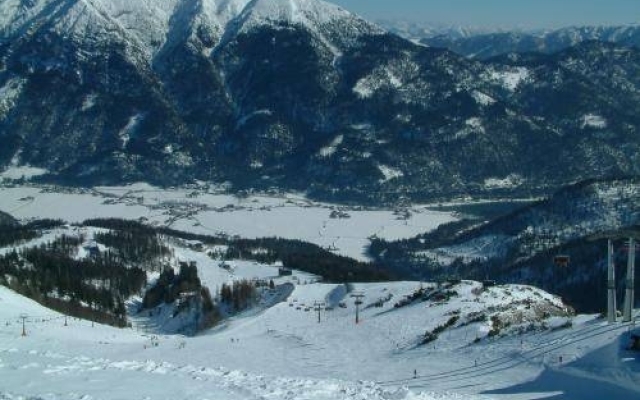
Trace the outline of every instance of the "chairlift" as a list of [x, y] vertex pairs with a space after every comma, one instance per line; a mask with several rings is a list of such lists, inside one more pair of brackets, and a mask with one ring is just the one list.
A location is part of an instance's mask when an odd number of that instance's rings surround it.
[[637, 252], [639, 249], [640, 251], [640, 243], [634, 243], [633, 247], [632, 245], [631, 247], [629, 242], [625, 242], [622, 248], [623, 251], [629, 253], [631, 250], [632, 249]]
[[565, 254], [559, 254], [561, 255], [556, 255], [554, 258], [554, 264], [559, 267], [568, 267], [570, 263], [570, 256]]

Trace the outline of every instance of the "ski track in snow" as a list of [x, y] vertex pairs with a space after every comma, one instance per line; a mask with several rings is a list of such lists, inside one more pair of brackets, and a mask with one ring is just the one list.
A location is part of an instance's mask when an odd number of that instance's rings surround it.
[[[297, 286], [286, 302], [279, 303], [261, 313], [231, 318], [223, 329], [217, 329], [192, 337], [143, 333], [135, 329], [118, 329], [69, 318], [69, 326], [64, 327], [62, 316], [0, 286], [0, 400], [52, 399], [271, 399], [447, 400], [454, 399], [532, 399], [556, 395], [568, 400], [600, 399], [603, 393], [613, 393], [612, 399], [629, 399], [640, 394], [638, 357], [619, 349], [629, 324], [608, 325], [592, 316], [576, 317], [572, 328], [536, 332], [471, 343], [484, 324], [474, 324], [445, 331], [434, 344], [415, 347], [416, 337], [456, 309], [501, 303], [502, 289], [495, 288], [486, 292], [481, 303], [467, 302], [465, 293], [478, 286], [465, 283], [455, 288], [464, 296], [448, 305], [426, 307], [421, 303], [394, 309], [391, 303], [416, 289], [417, 282], [356, 284], [354, 289], [366, 294], [359, 325], [353, 324], [353, 301], [340, 285], [310, 284]], [[289, 304], [310, 305], [317, 301], [335, 302], [345, 300], [349, 306], [321, 313], [322, 322], [317, 324], [316, 313], [297, 309]], [[516, 300], [540, 298], [536, 291], [520, 285], [509, 288]], [[395, 299], [381, 309], [366, 306], [389, 294]], [[20, 336], [21, 324], [18, 315], [28, 314], [26, 337]]]
[[[68, 356], [30, 351], [25, 354], [11, 349], [5, 351], [30, 362], [19, 365], [2, 365], [6, 368], [42, 374], [39, 380], [50, 381], [53, 388], [61, 380], [76, 380], [78, 399], [97, 399], [102, 397], [91, 394], [82, 394], [84, 382], [97, 382], [103, 379], [109, 380], [127, 374], [127, 381], [153, 382], [161, 386], [162, 396], [158, 397], [159, 393], [138, 387], [132, 391], [141, 393], [131, 393], [131, 388], [126, 389], [132, 398], [147, 398], [150, 394], [155, 398], [180, 398], [183, 390], [191, 391], [195, 387], [209, 398], [228, 399], [329, 399], [333, 398], [354, 399], [392, 399], [399, 390], [385, 390], [374, 384], [365, 382], [353, 384], [337, 381], [324, 381], [302, 378], [281, 378], [250, 374], [221, 368], [201, 367], [190, 365], [175, 365], [167, 362], [145, 361], [113, 361], [102, 358], [94, 359], [84, 356]], [[69, 398], [66, 393], [53, 393], [44, 395], [45, 398], [62, 399]], [[168, 389], [163, 381], [179, 385], [179, 389]], [[0, 399], [21, 398], [6, 393]]]

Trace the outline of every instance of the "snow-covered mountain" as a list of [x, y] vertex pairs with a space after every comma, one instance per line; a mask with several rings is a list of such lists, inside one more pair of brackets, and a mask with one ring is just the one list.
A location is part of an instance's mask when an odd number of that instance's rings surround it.
[[[624, 230], [638, 232], [640, 224], [640, 183], [637, 178], [582, 182], [560, 190], [552, 196], [490, 221], [470, 221], [454, 224], [436, 234], [427, 233], [411, 240], [399, 241], [388, 244], [377, 244], [375, 252], [391, 264], [401, 267], [413, 266], [415, 272], [429, 276], [453, 276], [497, 279], [502, 282], [520, 282], [534, 285], [558, 294], [580, 311], [601, 312], [604, 306], [606, 259], [606, 240], [598, 235]], [[616, 240], [619, 287], [624, 287], [626, 256], [623, 240]], [[568, 266], [559, 266], [553, 261], [556, 255], [566, 255], [571, 260]]]
[[506, 58], [482, 64], [441, 49], [426, 48], [397, 37], [336, 6], [318, 0], [226, 1], [201, 0], [129, 1], [83, 0], [7, 0], [0, 4], [0, 140], [0, 164], [47, 169], [41, 179], [80, 183], [148, 181], [160, 184], [182, 184], [195, 180], [229, 182], [233, 188], [286, 189], [305, 191], [314, 197], [377, 202], [471, 194], [486, 195], [547, 192], [561, 184], [594, 176], [640, 173], [638, 128], [639, 51], [592, 43], [549, 57]]
[[424, 22], [412, 20], [400, 19], [379, 19], [374, 22], [387, 30], [402, 37], [418, 42], [424, 39], [429, 39], [437, 37], [446, 37], [457, 40], [476, 36], [501, 32], [511, 32], [517, 30], [513, 28], [507, 28], [472, 26], [468, 26], [438, 23], [434, 22]]
[[[436, 47], [443, 47], [465, 56], [478, 59], [487, 59], [500, 55], [511, 53], [517, 53], [536, 52], [550, 54], [572, 47], [587, 41], [598, 41], [614, 43], [627, 47], [640, 47], [640, 26], [634, 25], [625, 26], [594, 26], [570, 27], [553, 30], [527, 32], [523, 31], [479, 32], [463, 36], [450, 32], [444, 32], [437, 34], [424, 35], [418, 40], [423, 44]], [[405, 34], [401, 30], [398, 34]]]
[[[46, 27], [50, 32], [68, 36], [72, 41], [95, 45], [97, 41], [104, 40], [124, 39], [128, 44], [153, 59], [163, 48], [178, 44], [199, 31], [210, 39], [213, 45], [219, 45], [225, 37], [229, 38], [263, 25], [300, 24], [318, 33], [339, 30], [345, 36], [342, 40], [354, 39], [359, 27], [363, 33], [372, 33], [380, 30], [338, 7], [318, 0], [203, 0], [199, 1], [181, 0], [138, 0], [134, 1], [116, 0], [57, 1], [47, 0], [6, 0], [0, 7], [2, 14], [2, 38], [16, 38], [31, 35]], [[350, 28], [335, 26], [349, 21]]]

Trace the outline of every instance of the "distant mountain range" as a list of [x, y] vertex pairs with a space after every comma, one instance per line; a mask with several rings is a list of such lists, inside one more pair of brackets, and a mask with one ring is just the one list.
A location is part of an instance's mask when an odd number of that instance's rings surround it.
[[500, 28], [468, 26], [451, 25], [439, 23], [428, 23], [402, 19], [379, 19], [374, 22], [388, 31], [397, 35], [417, 42], [423, 39], [444, 36], [454, 39], [461, 39], [485, 34], [489, 34], [501, 32], [507, 32], [520, 31], [519, 29], [511, 28]]
[[586, 42], [552, 55], [510, 55], [481, 63], [443, 49], [422, 47], [392, 34], [340, 8], [317, 0], [184, 0], [150, 1], [4, 0], [0, 10], [0, 165], [29, 165], [48, 169], [44, 179], [76, 184], [117, 183], [141, 180], [169, 186], [199, 180], [228, 183], [234, 189], [300, 190], [315, 198], [379, 203], [429, 199], [463, 195], [495, 196], [546, 193], [561, 185], [586, 178], [640, 173], [640, 50], [608, 43]]
[[446, 48], [463, 56], [483, 60], [510, 53], [522, 53], [535, 52], [547, 54], [555, 53], [588, 41], [597, 41], [615, 43], [622, 46], [640, 48], [640, 25], [608, 26], [591, 26], [569, 27], [550, 30], [493, 29], [468, 27], [442, 26], [403, 21], [386, 20], [380, 22], [381, 26], [398, 35], [432, 47]]

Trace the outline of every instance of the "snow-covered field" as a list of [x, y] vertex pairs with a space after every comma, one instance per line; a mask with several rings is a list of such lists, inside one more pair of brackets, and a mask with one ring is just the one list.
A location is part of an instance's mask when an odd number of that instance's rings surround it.
[[[353, 289], [365, 295], [360, 324], [355, 325], [353, 299], [345, 295], [340, 285], [309, 284], [296, 286], [289, 299], [258, 314], [233, 318], [221, 327], [192, 338], [141, 332], [137, 327], [122, 330], [71, 318], [65, 327], [63, 317], [0, 286], [0, 399], [364, 399], [526, 399], [549, 398], [584, 400], [595, 399], [631, 399], [640, 396], [640, 362], [638, 355], [621, 349], [629, 325], [609, 326], [601, 320], [586, 316], [574, 318], [571, 328], [532, 332], [473, 343], [477, 334], [482, 334], [487, 324], [481, 322], [446, 330], [436, 342], [416, 347], [417, 335], [456, 308], [489, 306], [502, 303], [501, 295], [517, 287], [493, 288], [477, 302], [469, 302], [465, 296], [441, 306], [426, 306], [424, 302], [394, 310], [392, 302], [418, 288], [416, 282], [357, 285]], [[343, 301], [348, 307], [322, 311], [320, 324], [315, 312], [296, 308], [296, 304], [312, 304], [316, 301]], [[380, 308], [365, 306], [389, 295], [394, 299]], [[22, 336], [21, 314], [26, 316], [26, 336]], [[522, 287], [513, 300], [527, 298]], [[478, 285], [462, 282], [471, 290]]]
[[[194, 337], [167, 334], [189, 325], [188, 315], [172, 316], [171, 307], [151, 313], [136, 313], [137, 299], [130, 299], [130, 328], [118, 329], [62, 316], [0, 286], [0, 400], [11, 399], [362, 399], [414, 400], [478, 398], [533, 399], [555, 396], [562, 399], [628, 399], [640, 395], [640, 357], [623, 349], [629, 324], [609, 325], [594, 316], [572, 317], [559, 298], [527, 285], [486, 286], [469, 281], [439, 285], [422, 282], [386, 282], [366, 284], [323, 284], [313, 275], [294, 270], [292, 276], [279, 277], [277, 267], [244, 260], [216, 260], [206, 255], [208, 248], [194, 250], [192, 242], [166, 238], [172, 250], [172, 264], [195, 261], [203, 284], [216, 294], [221, 284], [237, 279], [274, 280], [275, 289], [263, 291], [259, 302], [251, 308]], [[82, 235], [90, 241], [93, 228], [61, 228], [20, 246], [32, 246], [64, 233]], [[354, 294], [364, 295], [359, 314], [360, 322], [356, 324]], [[426, 332], [437, 332], [435, 340], [424, 341]], [[26, 336], [21, 336], [24, 316]]]
[[237, 197], [200, 189], [183, 189], [163, 190], [143, 184], [124, 187], [101, 187], [93, 189], [75, 190], [47, 187], [0, 187], [0, 210], [7, 212], [19, 219], [46, 218], [58, 218], [71, 222], [80, 222], [88, 218], [111, 217], [140, 220], [189, 232], [212, 235], [222, 234], [235, 235], [245, 238], [278, 237], [289, 239], [299, 239], [322, 246], [339, 254], [366, 261], [365, 250], [371, 236], [392, 239], [408, 238], [433, 229], [443, 223], [456, 220], [452, 213], [433, 211], [421, 206], [414, 207], [400, 214], [396, 210], [352, 208], [330, 204], [314, 202], [297, 195]]
[[[345, 285], [317, 283], [318, 278], [295, 270], [292, 277], [278, 277], [278, 264], [265, 265], [245, 260], [215, 260], [186, 241], [167, 239], [173, 251], [173, 263], [195, 261], [203, 284], [216, 293], [217, 286], [235, 279], [273, 279], [278, 289], [264, 293], [259, 304], [194, 337], [171, 335], [158, 318], [132, 313], [132, 328], [118, 329], [88, 322], [64, 317], [0, 286], [0, 400], [31, 399], [265, 399], [383, 399], [387, 400], [476, 399], [631, 399], [640, 397], [640, 355], [626, 350], [631, 324], [610, 325], [595, 316], [570, 317], [558, 298], [529, 286], [513, 285], [483, 288], [481, 283], [465, 281], [442, 288], [430, 283], [396, 282]], [[31, 187], [1, 188], [0, 208], [24, 220], [32, 218], [62, 218], [73, 222], [95, 217], [125, 217], [197, 232], [237, 234], [246, 237], [275, 235], [310, 240], [356, 253], [372, 233], [389, 238], [422, 232], [454, 218], [451, 214], [434, 212], [418, 206], [408, 210], [409, 216], [389, 210], [353, 209], [311, 202], [299, 196], [240, 198], [198, 190], [160, 190], [144, 185], [121, 188], [102, 188], [64, 193]], [[28, 244], [33, 245], [74, 229], [88, 237], [95, 228], [64, 228], [59, 228]], [[360, 323], [355, 324], [355, 293], [364, 295], [360, 311]], [[428, 301], [405, 300], [421, 288]], [[426, 332], [437, 332], [437, 339], [421, 344]], [[22, 316], [25, 320], [26, 336], [22, 336]], [[320, 238], [332, 238], [336, 242], [322, 242]], [[351, 235], [356, 246], [345, 240]], [[319, 315], [314, 308], [322, 303]]]

